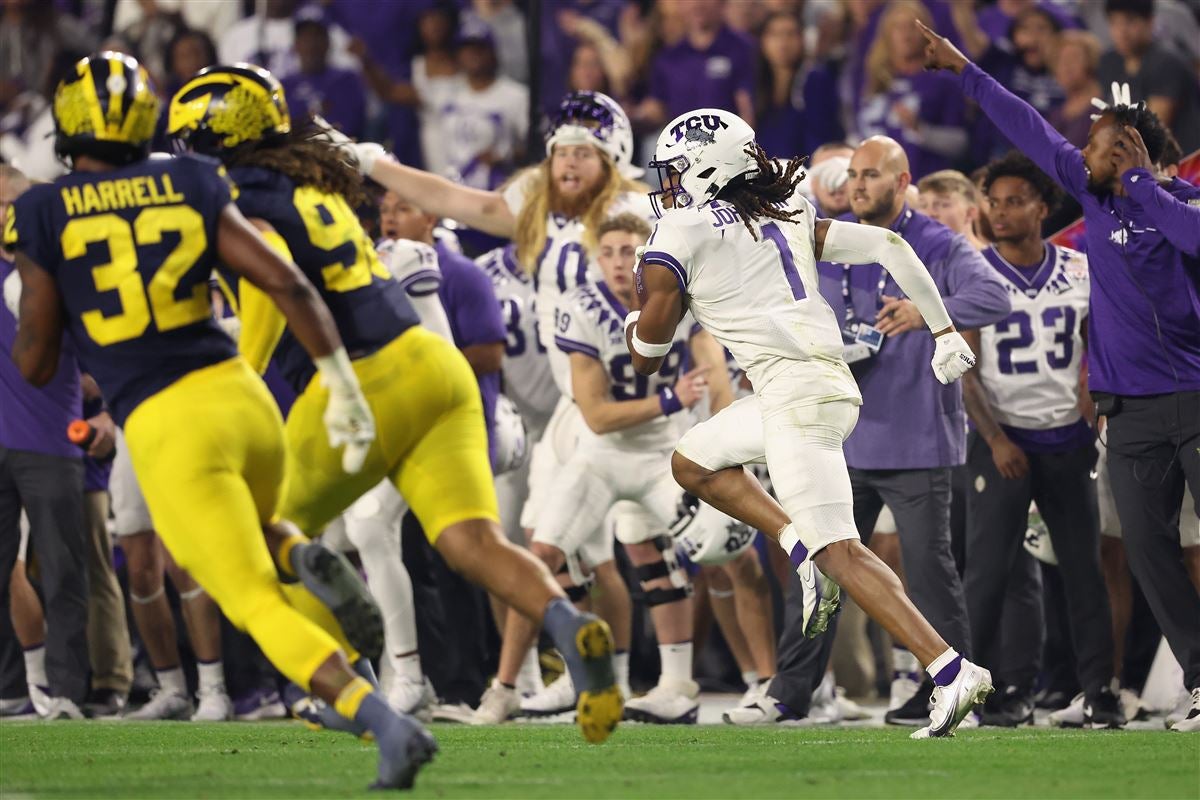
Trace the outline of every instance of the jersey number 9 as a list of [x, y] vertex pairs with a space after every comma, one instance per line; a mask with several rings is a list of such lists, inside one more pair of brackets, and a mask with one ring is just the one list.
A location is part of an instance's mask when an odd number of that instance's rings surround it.
[[338, 261], [323, 268], [321, 272], [325, 287], [330, 292], [348, 292], [370, 285], [373, 276], [385, 281], [391, 280], [391, 274], [379, 259], [373, 246], [354, 213], [341, 195], [328, 194], [312, 186], [295, 188], [293, 202], [301, 217], [313, 245], [332, 254]]

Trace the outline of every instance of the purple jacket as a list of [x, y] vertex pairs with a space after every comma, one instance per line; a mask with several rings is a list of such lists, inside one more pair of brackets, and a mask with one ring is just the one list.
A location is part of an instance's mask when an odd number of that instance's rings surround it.
[[[878, 356], [852, 366], [864, 400], [857, 425], [844, 447], [848, 466], [860, 469], [919, 469], [955, 466], [966, 462], [966, 417], [960, 383], [942, 387], [933, 376], [930, 365], [935, 345], [927, 330], [919, 330], [887, 338]], [[1011, 310], [1008, 293], [984, 258], [959, 234], [906, 206], [890, 228], [910, 244], [930, 272], [957, 329], [979, 328], [1006, 319]], [[848, 276], [851, 307], [856, 317], [873, 322], [881, 304], [880, 295], [904, 296], [894, 280], [877, 264], [850, 267], [822, 261], [818, 265], [821, 293], [840, 322], [846, 315], [844, 292]], [[857, 222], [851, 214], [840, 219]]]
[[1021, 150], [1083, 206], [1091, 286], [1089, 317], [1089, 389], [1122, 395], [1141, 396], [1200, 390], [1200, 207], [1200, 189], [1177, 179], [1161, 188], [1146, 170], [1131, 170], [1122, 177], [1129, 197], [1092, 193], [1081, 152], [1070, 144], [1031, 107], [1017, 98], [972, 63], [962, 73], [963, 90]]

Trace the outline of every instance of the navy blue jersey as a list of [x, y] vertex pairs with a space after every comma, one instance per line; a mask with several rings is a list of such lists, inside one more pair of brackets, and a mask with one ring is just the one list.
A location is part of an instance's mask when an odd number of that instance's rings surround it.
[[233, 357], [237, 349], [213, 318], [207, 281], [217, 261], [216, 247], [219, 216], [231, 199], [231, 187], [217, 162], [197, 155], [174, 158], [153, 158], [104, 172], [74, 172], [28, 190], [11, 208], [4, 242], [50, 273], [62, 296], [67, 326], [81, 359], [100, 386], [118, 425], [144, 400], [191, 372]]
[[[286, 243], [295, 262], [316, 288], [329, 309], [352, 360], [377, 351], [420, 320], [405, 293], [378, 258], [373, 245], [346, 200], [340, 195], [330, 194], [312, 186], [299, 186], [280, 172], [256, 167], [233, 167], [230, 174], [238, 189], [237, 205], [247, 218], [259, 218], [270, 224]], [[298, 393], [303, 390], [315, 372], [310, 359], [290, 332], [285, 332], [272, 358]], [[236, 280], [227, 280], [229, 286], [236, 286]]]

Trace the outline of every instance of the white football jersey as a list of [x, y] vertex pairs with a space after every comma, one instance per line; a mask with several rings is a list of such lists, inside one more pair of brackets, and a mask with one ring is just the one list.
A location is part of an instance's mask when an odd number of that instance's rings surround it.
[[993, 245], [982, 253], [1003, 279], [1011, 297], [1012, 313], [1002, 322], [981, 329], [982, 360], [980, 377], [997, 422], [1022, 429], [1043, 430], [1073, 424], [1081, 418], [1077, 405], [1081, 360], [1084, 348], [1082, 332], [1088, 312], [1090, 290], [1086, 255], [1047, 243], [1044, 261], [1037, 269], [1019, 269], [1003, 259]]
[[[583, 245], [584, 225], [580, 219], [569, 219], [560, 214], [550, 213], [548, 217], [546, 230], [547, 240], [538, 261], [534, 279], [538, 320], [542, 344], [548, 350], [554, 379], [561, 393], [569, 393], [570, 376], [566, 356], [555, 349], [553, 341], [554, 311], [563, 294], [581, 285], [601, 280], [603, 276], [594, 261], [588, 258]], [[653, 221], [654, 215], [647, 195], [630, 191], [617, 197], [608, 211], [610, 217], [629, 212]], [[504, 192], [504, 199], [514, 216], [518, 216], [525, 201], [531, 173], [513, 182]]]
[[447, 315], [438, 294], [442, 279], [436, 249], [426, 244], [406, 239], [383, 239], [375, 245], [381, 261], [404, 289], [420, 319], [422, 326], [453, 344], [453, 335]]
[[543, 427], [552, 414], [560, 396], [560, 392], [553, 378], [547, 351], [540, 338], [533, 281], [515, 261], [515, 246], [510, 244], [481, 255], [475, 262], [490, 276], [500, 303], [507, 333], [502, 369], [505, 393], [516, 405], [523, 419], [539, 421], [537, 427]]
[[727, 349], [758, 390], [783, 370], [800, 362], [812, 376], [796, 403], [804, 404], [846, 399], [862, 402], [858, 388], [842, 356], [842, 337], [836, 316], [820, 294], [814, 254], [816, 209], [797, 191], [784, 208], [802, 211], [790, 222], [762, 219], [751, 223], [758, 240], [753, 237], [731, 204], [717, 200], [698, 207], [672, 210], [663, 216], [646, 246], [640, 269], [655, 264], [670, 269], [678, 280], [687, 311]]
[[[565, 355], [575, 351], [599, 360], [609, 376], [611, 397], [617, 401], [639, 400], [657, 395], [661, 387], [673, 387], [681, 372], [693, 321], [687, 314], [676, 328], [671, 350], [665, 357], [659, 372], [652, 376], [642, 376], [635, 371], [625, 338], [624, 319], [628, 311], [604, 283], [581, 286], [565, 294], [557, 310], [557, 326], [554, 331], [556, 348]], [[673, 418], [684, 412], [671, 416], [661, 416], [630, 428], [596, 437], [599, 444], [646, 452], [673, 449], [681, 433]]]

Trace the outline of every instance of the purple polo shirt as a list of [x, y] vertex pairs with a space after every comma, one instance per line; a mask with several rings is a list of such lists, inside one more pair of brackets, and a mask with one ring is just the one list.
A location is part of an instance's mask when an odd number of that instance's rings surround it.
[[840, 119], [836, 69], [830, 64], [821, 64], [813, 67], [800, 76], [788, 102], [781, 106], [772, 106], [762, 111], [755, 125], [756, 141], [771, 157], [788, 158], [800, 155], [810, 155], [822, 144], [846, 139]]
[[649, 95], [665, 104], [668, 118], [673, 118], [685, 112], [700, 108], [718, 108], [737, 113], [734, 94], [741, 89], [753, 97], [755, 74], [755, 50], [752, 41], [723, 25], [710, 46], [703, 50], [696, 50], [686, 38], [675, 45], [661, 50], [652, 61]]
[[[930, 367], [935, 342], [925, 328], [887, 338], [878, 356], [851, 366], [864, 399], [857, 425], [843, 446], [848, 466], [860, 469], [920, 469], [955, 466], [966, 462], [966, 417], [960, 382], [945, 387], [936, 381]], [[983, 258], [960, 234], [905, 206], [891, 228], [910, 244], [930, 272], [955, 326], [960, 329], [976, 328], [1002, 321], [1012, 311], [1007, 291]], [[840, 321], [847, 315], [844, 294], [847, 278], [853, 314], [872, 323], [881, 305], [881, 294], [903, 298], [903, 292], [878, 264], [850, 266], [820, 261], [818, 268], [821, 294]], [[852, 214], [840, 219], [856, 223]]]
[[[853, 109], [860, 106], [866, 83], [866, 72], [865, 63], [870, 48], [875, 39], [881, 19], [887, 7], [888, 3], [881, 3], [869, 16], [866, 24], [854, 39], [849, 58], [850, 101]], [[941, 32], [961, 49], [963, 45], [953, 18], [952, 12], [946, 0], [925, 0], [924, 4], [931, 14], [934, 30]]]
[[965, 94], [976, 102], [1003, 133], [1082, 205], [1091, 287], [1089, 315], [1089, 389], [1121, 395], [1143, 396], [1200, 390], [1200, 209], [1188, 203], [1200, 203], [1200, 189], [1177, 179], [1161, 188], [1145, 170], [1130, 170], [1122, 179], [1130, 196], [1091, 192], [1082, 153], [1070, 144], [1033, 109], [971, 63], [960, 76]]
[[[472, 261], [439, 243], [435, 243], [439, 266], [443, 278], [438, 290], [438, 295], [447, 314], [455, 344], [459, 349], [472, 345], [507, 341], [507, 333], [494, 287], [488, 275]], [[501, 373], [497, 372], [477, 376], [482, 399], [489, 440], [489, 457], [494, 465], [495, 458], [494, 425], [495, 410], [500, 388]]]
[[293, 123], [299, 124], [314, 114], [319, 114], [345, 134], [353, 138], [360, 138], [363, 134], [366, 121], [366, 95], [362, 77], [359, 73], [348, 70], [329, 67], [318, 73], [297, 72], [283, 78], [282, 82]]
[[[82, 451], [67, 439], [67, 426], [82, 415], [82, 404], [79, 371], [74, 348], [68, 335], [64, 334], [60, 359], [57, 371], [49, 383], [39, 389], [26, 382], [10, 356], [17, 334], [17, 322], [4, 303], [0, 303], [0, 447], [74, 459], [82, 458]], [[15, 269], [14, 263], [0, 256], [0, 285]]]
[[961, 93], [952, 77], [941, 73], [922, 71], [909, 76], [896, 76], [886, 92], [865, 98], [858, 111], [858, 132], [863, 137], [884, 134], [900, 143], [909, 159], [912, 176], [915, 181], [932, 172], [953, 167], [954, 160], [927, 147], [893, 115], [892, 108], [898, 103], [914, 110], [921, 123], [946, 128], [961, 129], [964, 153], [968, 144], [966, 120], [966, 106], [962, 101]]

